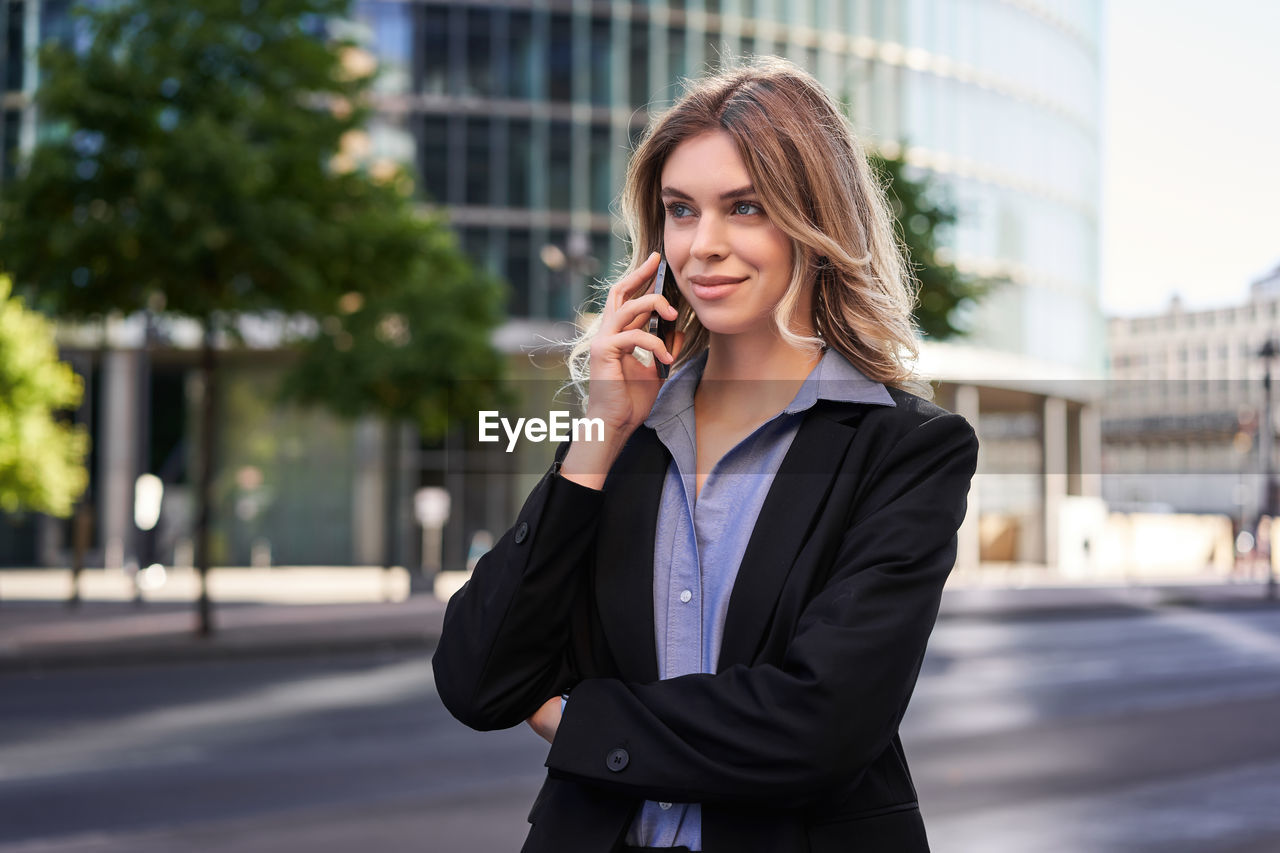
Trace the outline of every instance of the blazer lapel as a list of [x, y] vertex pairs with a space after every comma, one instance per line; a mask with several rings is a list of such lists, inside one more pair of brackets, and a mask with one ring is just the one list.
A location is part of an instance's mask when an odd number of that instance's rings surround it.
[[606, 509], [602, 515], [598, 532], [596, 583], [597, 602], [609, 648], [625, 679], [646, 682], [656, 681], [658, 677], [653, 605], [654, 543], [663, 484], [669, 463], [669, 455], [652, 428], [641, 426], [613, 465], [606, 484]]
[[840, 420], [849, 415], [849, 406], [819, 401], [804, 419], [773, 480], [741, 562], [728, 606], [716, 672], [737, 664], [750, 664], [768, 627], [781, 589], [829, 491], [856, 429]]

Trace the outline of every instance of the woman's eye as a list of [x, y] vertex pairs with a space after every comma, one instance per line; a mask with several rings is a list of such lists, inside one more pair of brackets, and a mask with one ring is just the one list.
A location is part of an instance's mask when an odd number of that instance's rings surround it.
[[763, 212], [758, 204], [751, 202], [739, 202], [734, 205], [734, 213], [741, 215], [755, 215]]
[[684, 204], [676, 202], [667, 205], [666, 209], [669, 215], [673, 218], [679, 219], [688, 214], [689, 208]]

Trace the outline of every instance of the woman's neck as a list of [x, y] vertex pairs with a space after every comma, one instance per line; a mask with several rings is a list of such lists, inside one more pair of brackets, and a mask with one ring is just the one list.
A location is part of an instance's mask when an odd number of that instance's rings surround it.
[[713, 411], [731, 421], [760, 421], [775, 414], [789, 404], [822, 355], [794, 348], [776, 336], [744, 335], [712, 335], [709, 344], [708, 358], [695, 396], [699, 409]]

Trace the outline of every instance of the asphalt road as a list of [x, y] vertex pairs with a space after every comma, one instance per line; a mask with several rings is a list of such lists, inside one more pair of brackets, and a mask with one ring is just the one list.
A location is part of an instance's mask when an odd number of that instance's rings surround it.
[[[456, 724], [433, 696], [429, 664], [423, 656], [365, 655], [341, 658], [97, 669], [0, 676], [0, 851], [78, 853], [183, 851], [317, 853], [404, 851], [515, 851], [524, 837], [526, 811], [540, 782], [546, 747], [528, 728], [479, 735]], [[1127, 617], [941, 622], [903, 731], [935, 852], [978, 851], [1280, 851], [1280, 610], [1186, 611]]]

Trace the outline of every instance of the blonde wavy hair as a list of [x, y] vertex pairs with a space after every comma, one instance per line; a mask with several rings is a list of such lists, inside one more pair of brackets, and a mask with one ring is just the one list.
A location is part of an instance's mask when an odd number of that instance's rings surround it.
[[[912, 313], [918, 287], [896, 234], [883, 187], [840, 108], [816, 79], [793, 63], [773, 57], [760, 57], [691, 82], [674, 107], [654, 118], [630, 160], [618, 205], [629, 235], [630, 255], [621, 276], [639, 267], [653, 251], [662, 251], [665, 210], [660, 198], [660, 176], [667, 158], [678, 145], [705, 132], [723, 130], [732, 138], [771, 221], [791, 238], [794, 258], [790, 285], [772, 316], [782, 340], [816, 354], [825, 343], [835, 348], [866, 376], [881, 383], [929, 395], [929, 386], [917, 379], [912, 366], [919, 355]], [[601, 328], [598, 314], [573, 343], [568, 357], [571, 382], [581, 394], [589, 377], [590, 342]], [[709, 346], [709, 335], [685, 300], [676, 327], [686, 332], [683, 349], [671, 370], [701, 354]], [[792, 329], [804, 288], [815, 287], [810, 327], [817, 336], [798, 334]]]

